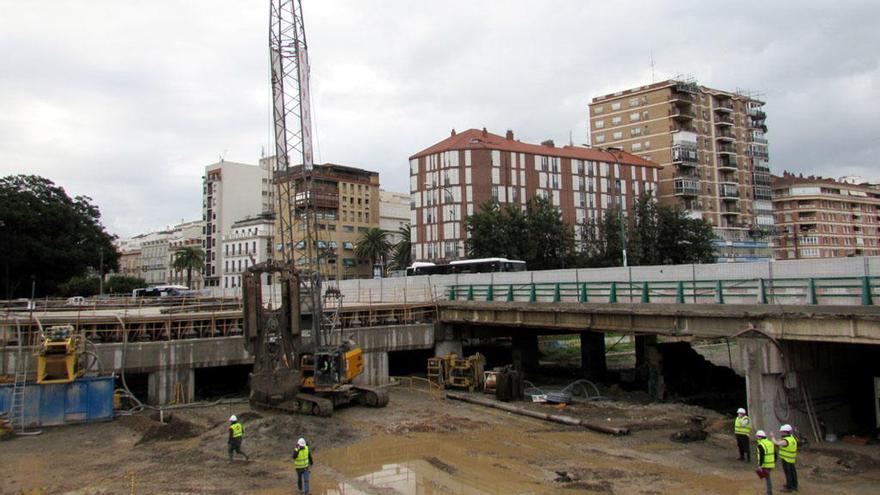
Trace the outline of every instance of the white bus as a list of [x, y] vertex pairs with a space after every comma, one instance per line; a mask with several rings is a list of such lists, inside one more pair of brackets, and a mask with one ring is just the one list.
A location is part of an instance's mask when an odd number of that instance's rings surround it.
[[441, 274], [468, 273], [510, 272], [525, 271], [527, 268], [525, 262], [520, 260], [511, 260], [504, 258], [483, 258], [479, 259], [472, 259], [451, 261], [447, 264], [436, 264], [428, 262], [414, 262], [406, 271], [406, 276]]

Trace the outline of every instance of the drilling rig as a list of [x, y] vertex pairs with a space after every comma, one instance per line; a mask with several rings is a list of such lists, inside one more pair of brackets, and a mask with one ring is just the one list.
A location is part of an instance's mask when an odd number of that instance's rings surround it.
[[[269, 36], [275, 143], [275, 165], [273, 171], [276, 204], [275, 221], [279, 258], [251, 266], [243, 277], [243, 298], [245, 346], [254, 357], [254, 367], [250, 377], [250, 401], [252, 405], [329, 417], [336, 406], [351, 403], [383, 408], [388, 402], [387, 391], [381, 388], [356, 385], [351, 382], [365, 369], [363, 351], [352, 341], [331, 343], [336, 335], [341, 297], [338, 288], [330, 288], [322, 295], [321, 265], [327, 254], [319, 251], [317, 239], [317, 204], [312, 186], [314, 171], [312, 146], [308, 56], [301, 0], [271, 0]], [[271, 281], [280, 285], [280, 298], [275, 305], [265, 305], [262, 289], [264, 282], [271, 287]], [[294, 232], [302, 232], [301, 241], [294, 240]], [[291, 160], [301, 160], [300, 165], [291, 165]]]

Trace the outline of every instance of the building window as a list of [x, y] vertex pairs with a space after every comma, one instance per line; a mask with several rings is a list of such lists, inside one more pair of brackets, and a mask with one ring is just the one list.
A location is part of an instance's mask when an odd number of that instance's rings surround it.
[[639, 136], [642, 134], [642, 130], [641, 127], [635, 127], [631, 129], [630, 128], [630, 132], [631, 136]]
[[621, 103], [619, 102], [615, 102], [611, 104], [611, 110], [614, 111], [619, 110], [621, 107]]
[[616, 116], [612, 118], [612, 125], [617, 125], [621, 123], [622, 121], [622, 120], [621, 116]]
[[598, 133], [595, 137], [595, 142], [597, 143], [601, 143], [605, 142], [605, 134], [603, 133], [599, 134]]
[[634, 112], [629, 115], [629, 120], [632, 122], [639, 121], [640, 119], [640, 115], [638, 112]]
[[639, 105], [639, 99], [638, 97], [634, 97], [629, 99], [629, 106], [631, 107], [635, 107]]
[[595, 121], [595, 128], [600, 129], [604, 127], [604, 119], [600, 119], [600, 120]]
[[622, 135], [623, 135], [621, 131], [617, 131], [612, 134], [612, 138], [616, 140], [621, 139], [622, 139]]
[[594, 114], [599, 114], [603, 112], [604, 110], [604, 106], [600, 105], [599, 106], [595, 106], [593, 109]]
[[638, 143], [633, 143], [631, 148], [633, 152], [641, 151], [642, 147], [642, 144], [637, 142]]

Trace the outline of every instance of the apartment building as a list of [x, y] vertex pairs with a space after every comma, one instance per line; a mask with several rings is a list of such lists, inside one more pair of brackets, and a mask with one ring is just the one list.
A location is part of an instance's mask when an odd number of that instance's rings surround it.
[[708, 88], [691, 81], [668, 80], [594, 98], [589, 106], [591, 145], [616, 147], [661, 165], [658, 198], [663, 204], [680, 205], [697, 218], [703, 218], [714, 226], [719, 261], [744, 261], [769, 258], [769, 237], [773, 224], [766, 119], [763, 101], [745, 94]]
[[516, 141], [511, 130], [503, 136], [490, 133], [484, 128], [456, 133], [410, 157], [411, 216], [413, 259], [424, 261], [445, 261], [464, 257], [467, 234], [464, 220], [489, 201], [524, 206], [532, 197], [541, 196], [561, 210], [564, 221], [573, 226], [580, 225], [587, 219], [600, 220], [607, 209], [621, 206], [624, 213], [631, 210], [639, 194], [657, 189], [660, 167], [644, 158], [618, 150], [555, 145], [551, 140], [538, 145]]
[[220, 287], [222, 282], [224, 262], [222, 248], [222, 237], [236, 221], [272, 211], [274, 200], [274, 189], [271, 183], [274, 160], [266, 158], [260, 160], [259, 166], [222, 160], [217, 163], [206, 166], [203, 178], [203, 218], [204, 222], [203, 245], [206, 254], [205, 267], [203, 273], [205, 287]]
[[394, 243], [400, 241], [400, 229], [410, 224], [410, 195], [406, 193], [393, 192], [380, 189], [379, 194], [379, 228], [388, 233], [389, 242]]
[[[379, 228], [379, 173], [348, 166], [327, 163], [314, 165], [304, 179], [301, 166], [292, 167], [286, 177], [276, 172], [276, 180], [293, 180], [294, 205], [298, 208], [313, 206], [317, 216], [316, 240], [311, 261], [318, 263], [325, 279], [332, 280], [370, 276], [372, 270], [369, 260], [358, 259], [355, 253], [355, 246], [362, 235], [370, 228]], [[294, 222], [294, 257], [297, 264], [304, 264], [310, 261], [305, 239], [305, 225], [299, 217]], [[280, 217], [288, 218], [289, 212], [284, 210], [277, 212], [275, 236], [276, 252], [281, 248]], [[311, 181], [311, 193], [307, 194], [304, 189], [304, 180]], [[286, 203], [283, 197], [281, 203]]]
[[880, 189], [875, 185], [857, 182], [848, 177], [838, 180], [813, 176], [804, 177], [784, 172], [781, 177], [774, 176], [772, 181], [773, 203], [777, 229], [773, 247], [774, 258], [780, 260], [810, 258], [825, 258], [851, 256], [880, 256]]
[[[250, 267], [256, 264], [262, 263], [274, 257], [274, 237], [275, 219], [273, 214], [262, 214], [255, 217], [243, 219], [233, 223], [228, 233], [222, 235], [224, 265], [222, 287], [225, 289], [242, 287], [242, 275]], [[263, 283], [271, 285], [272, 281], [268, 275], [264, 275]]]
[[170, 262], [169, 247], [169, 242], [174, 232], [170, 229], [145, 234], [141, 241], [141, 256], [140, 261], [141, 271], [141, 275], [148, 285], [161, 285], [169, 283]]
[[195, 248], [202, 249], [203, 241], [204, 221], [200, 220], [194, 220], [196, 221], [184, 222], [174, 226], [171, 230], [171, 234], [168, 239], [169, 273], [169, 283], [179, 285], [188, 285], [190, 289], [199, 289], [204, 287], [204, 280], [202, 272], [198, 270], [193, 270], [191, 274], [191, 280], [187, 280], [188, 275], [186, 270], [175, 270], [173, 267], [174, 260], [178, 252], [185, 248]]
[[142, 276], [141, 269], [141, 241], [144, 235], [137, 235], [127, 239], [120, 239], [116, 241], [116, 248], [119, 253], [119, 274], [123, 276], [135, 277], [139, 278]]

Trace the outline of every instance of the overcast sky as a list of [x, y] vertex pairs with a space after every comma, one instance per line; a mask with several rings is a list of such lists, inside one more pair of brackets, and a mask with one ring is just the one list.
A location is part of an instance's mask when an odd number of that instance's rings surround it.
[[[318, 160], [378, 170], [384, 190], [408, 191], [407, 157], [448, 136], [451, 129], [486, 128], [498, 134], [512, 128], [519, 140], [528, 141], [587, 142], [587, 104], [592, 97], [652, 82], [651, 55], [656, 81], [683, 74], [717, 89], [759, 91], [767, 103], [771, 169], [835, 176], [854, 174], [880, 180], [880, 2], [744, 1], [479, 1], [303, 0], [310, 59]], [[91, 0], [43, 2], [0, 0], [0, 175], [29, 173], [45, 176], [74, 194], [92, 196], [109, 231], [124, 237], [201, 217], [201, 178], [205, 166], [220, 158], [256, 164], [262, 149], [272, 150], [267, 40], [268, 0], [154, 1]]]

